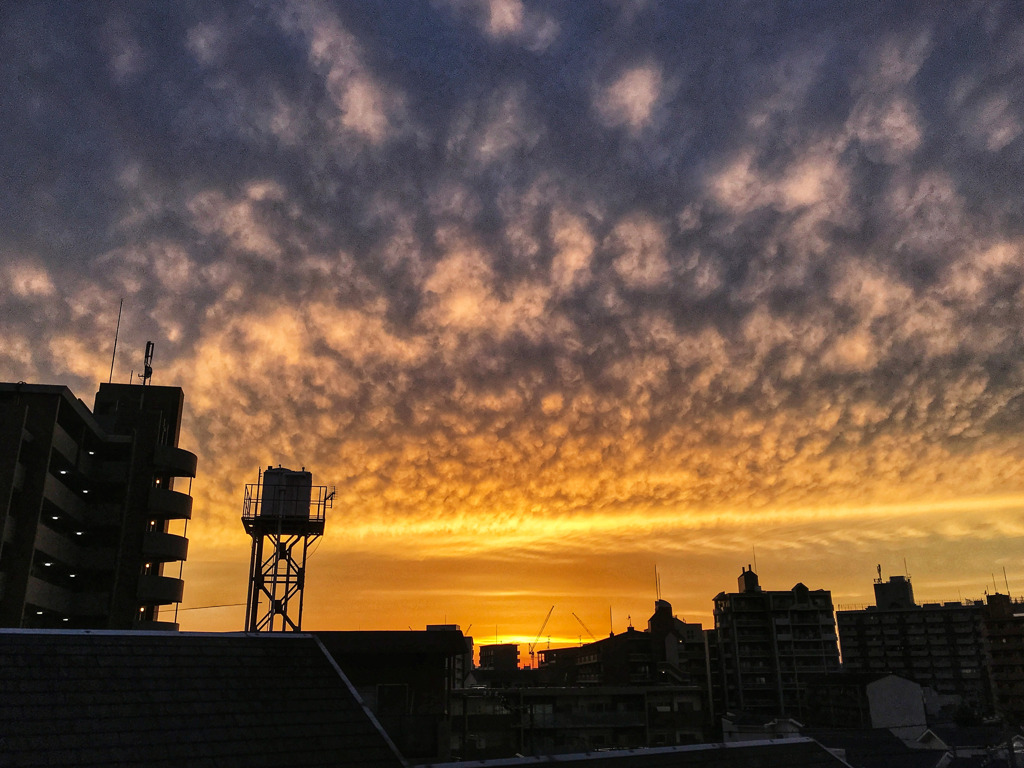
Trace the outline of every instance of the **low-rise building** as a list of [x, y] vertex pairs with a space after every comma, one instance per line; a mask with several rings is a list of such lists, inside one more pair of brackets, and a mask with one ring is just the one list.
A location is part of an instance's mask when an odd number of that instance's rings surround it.
[[492, 759], [517, 755], [549, 755], [607, 749], [625, 749], [699, 743], [703, 740], [704, 720], [701, 691], [691, 686], [652, 685], [616, 686], [532, 687], [463, 689], [454, 697], [452, 712], [452, 755], [464, 760]]
[[453, 692], [461, 683], [461, 661], [470, 648], [468, 640], [456, 625], [436, 626], [425, 631], [323, 631], [313, 633], [341, 669], [403, 756], [418, 762], [448, 759], [451, 741], [450, 732]]

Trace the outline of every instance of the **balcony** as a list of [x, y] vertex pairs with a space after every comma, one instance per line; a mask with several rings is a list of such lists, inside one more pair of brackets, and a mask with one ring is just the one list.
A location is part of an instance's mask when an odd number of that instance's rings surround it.
[[111, 571], [116, 563], [116, 550], [112, 547], [84, 547], [79, 544], [77, 538], [54, 531], [45, 524], [37, 526], [35, 546], [45, 555], [69, 568], [86, 568], [97, 571]]
[[139, 577], [137, 597], [141, 603], [153, 605], [177, 603], [181, 601], [184, 583], [181, 579], [163, 576], [144, 574]]
[[154, 450], [153, 460], [155, 469], [158, 473], [162, 473], [176, 477], [188, 477], [192, 478], [196, 477], [197, 461], [196, 455], [186, 450], [167, 445], [157, 445]]
[[44, 483], [43, 496], [58, 508], [80, 521], [84, 519], [85, 513], [85, 505], [81, 499], [53, 475], [47, 474]]
[[157, 531], [147, 531], [144, 536], [142, 550], [144, 557], [148, 560], [154, 562], [160, 562], [183, 561], [187, 559], [188, 539], [183, 536]]
[[73, 464], [77, 461], [80, 448], [76, 441], [58, 424], [54, 424], [52, 447], [59, 452], [69, 463]]
[[126, 462], [122, 461], [104, 461], [102, 462], [92, 462], [90, 478], [94, 481], [101, 483], [123, 483], [127, 481], [128, 473], [128, 466]]
[[164, 519], [191, 519], [192, 497], [186, 494], [164, 488], [154, 487], [150, 489], [149, 497], [148, 510], [153, 517]]
[[67, 615], [99, 615], [105, 613], [109, 608], [108, 602], [110, 597], [104, 593], [76, 593], [34, 577], [30, 575], [25, 594], [25, 602], [43, 609]]

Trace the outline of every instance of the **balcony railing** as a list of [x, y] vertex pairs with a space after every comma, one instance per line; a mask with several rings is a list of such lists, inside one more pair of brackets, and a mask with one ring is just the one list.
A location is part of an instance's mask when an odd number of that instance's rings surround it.
[[159, 487], [151, 487], [149, 495], [148, 512], [154, 517], [165, 519], [191, 519], [192, 498], [187, 494]]
[[109, 596], [105, 593], [78, 593], [47, 582], [31, 575], [28, 580], [25, 596], [25, 602], [43, 609], [66, 615], [94, 615], [103, 613], [108, 609]]
[[157, 562], [183, 561], [187, 559], [188, 541], [186, 537], [159, 531], [147, 531], [144, 536], [142, 550], [144, 556], [150, 561]]
[[144, 574], [139, 577], [137, 597], [140, 602], [146, 604], [169, 604], [181, 601], [184, 583], [181, 579], [150, 574]]
[[326, 486], [277, 487], [275, 495], [268, 497], [263, 496], [264, 484], [259, 483], [246, 485], [241, 519], [246, 532], [250, 534], [254, 530], [320, 535], [324, 532], [326, 509], [332, 506], [334, 491]]
[[154, 450], [153, 462], [157, 471], [176, 477], [188, 477], [192, 478], [196, 477], [197, 461], [197, 456], [189, 451], [176, 447], [164, 445], [157, 445]]

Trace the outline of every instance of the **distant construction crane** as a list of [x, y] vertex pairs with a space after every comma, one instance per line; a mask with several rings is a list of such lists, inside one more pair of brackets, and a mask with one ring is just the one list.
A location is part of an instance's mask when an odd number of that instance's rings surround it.
[[531, 669], [536, 667], [534, 659], [535, 653], [535, 648], [539, 641], [549, 620], [555, 606], [552, 605], [547, 614], [533, 643], [529, 644], [529, 650]]
[[582, 620], [573, 611], [572, 614], [575, 619], [591, 638], [592, 640], [596, 642], [597, 638]]

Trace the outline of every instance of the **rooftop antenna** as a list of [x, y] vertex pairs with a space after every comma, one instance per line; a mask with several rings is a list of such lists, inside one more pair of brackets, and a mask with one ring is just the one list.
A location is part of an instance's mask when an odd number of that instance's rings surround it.
[[757, 567], [756, 554], [756, 545], [752, 546], [753, 556], [753, 562], [754, 572], [757, 573], [758, 571]]
[[1010, 593], [1005, 565], [1003, 567], [1004, 582], [1006, 587], [1007, 593], [1008, 597]]
[[876, 565], [877, 574], [877, 578], [876, 583], [881, 584], [882, 582], [882, 568], [880, 563]]
[[909, 569], [908, 569], [906, 557], [904, 557], [903, 560], [904, 562], [905, 574], [908, 579], [910, 578]]
[[143, 380], [143, 386], [147, 385], [151, 383], [151, 378], [153, 373], [152, 364], [154, 348], [154, 342], [150, 341], [147, 341], [145, 350], [144, 365], [143, 373], [139, 374], [139, 378]]
[[661, 595], [660, 576], [658, 572], [657, 564], [655, 564], [654, 569], [655, 575], [656, 597], [657, 600], [661, 600]]
[[112, 382], [112, 376], [116, 354], [116, 350], [119, 332], [119, 327], [123, 305], [123, 297], [121, 297], [119, 305], [119, 310], [115, 332], [110, 373], [108, 380], [108, 384]]

